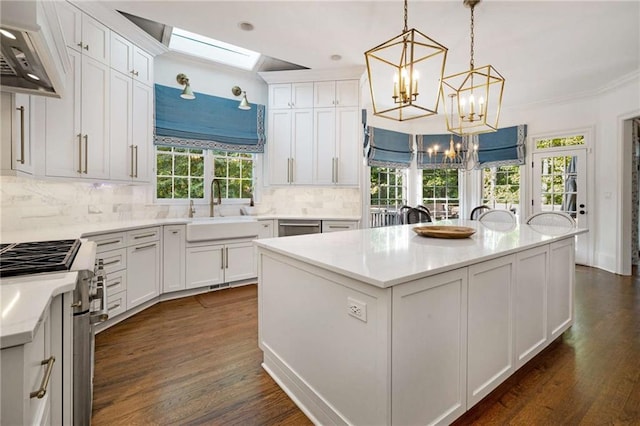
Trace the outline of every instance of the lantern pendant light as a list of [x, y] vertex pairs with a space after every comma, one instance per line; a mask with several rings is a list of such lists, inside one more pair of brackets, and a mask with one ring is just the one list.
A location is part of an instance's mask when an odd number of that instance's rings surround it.
[[470, 51], [470, 70], [444, 77], [442, 81], [442, 93], [443, 99], [451, 96], [454, 100], [451, 111], [446, 111], [447, 131], [461, 135], [467, 135], [497, 131], [504, 86], [504, 79], [493, 66], [489, 65], [476, 68], [474, 62], [474, 8], [481, 0], [464, 0], [464, 5], [471, 9], [470, 31], [471, 36]]
[[414, 28], [409, 30], [407, 26], [408, 15], [407, 0], [404, 0], [404, 28], [401, 34], [365, 52], [366, 63], [374, 115], [399, 121], [414, 119], [437, 114], [439, 99], [441, 95], [440, 85], [443, 75], [448, 49]]

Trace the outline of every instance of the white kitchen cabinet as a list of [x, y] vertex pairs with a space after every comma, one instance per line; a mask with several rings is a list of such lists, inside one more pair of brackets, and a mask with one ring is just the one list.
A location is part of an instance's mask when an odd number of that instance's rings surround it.
[[110, 74], [110, 167], [110, 179], [140, 182], [148, 182], [151, 174], [149, 156], [152, 144], [153, 108], [153, 88], [143, 84], [126, 75], [111, 69]]
[[209, 245], [190, 247], [186, 248], [186, 288], [195, 288], [220, 284], [224, 282], [224, 266], [223, 262], [224, 250], [224, 244]]
[[339, 80], [337, 81], [323, 81], [314, 83], [314, 107], [357, 107], [359, 104], [359, 80]]
[[314, 82], [302, 82], [300, 83], [291, 83], [273, 84], [269, 85], [269, 109], [281, 109], [304, 108], [309, 108], [313, 107], [314, 89]]
[[132, 79], [148, 86], [153, 86], [153, 57], [117, 33], [111, 32], [110, 53], [110, 62], [111, 68], [132, 78]]
[[152, 299], [160, 294], [160, 278], [161, 256], [160, 227], [140, 229], [126, 232], [127, 250], [127, 311], [140, 304]]
[[109, 64], [110, 58], [110, 50], [111, 32], [108, 28], [67, 2], [56, 2], [59, 17], [65, 39], [67, 46], [104, 64]]
[[565, 331], [572, 325], [574, 320], [575, 268], [567, 268], [567, 265], [574, 265], [575, 257], [575, 240], [571, 238], [550, 244], [549, 253], [550, 264], [549, 269], [549, 279], [547, 295], [548, 321], [548, 335], [550, 340], [553, 340]]
[[448, 424], [466, 411], [467, 315], [467, 268], [457, 270], [394, 287], [392, 294], [392, 382], [391, 386], [392, 424], [405, 425]]
[[515, 270], [515, 255], [510, 255], [469, 266], [468, 291], [468, 330], [467, 399], [469, 407], [477, 403], [515, 371], [514, 365], [513, 324], [513, 310]]
[[516, 369], [521, 367], [546, 346], [548, 341], [547, 324], [547, 302], [548, 260], [548, 246], [543, 246], [518, 253], [516, 257], [516, 279], [514, 308], [515, 312], [515, 342]]
[[[6, 348], [0, 351], [0, 363], [2, 374], [1, 388], [0, 425], [27, 425], [68, 424], [71, 417], [71, 390], [70, 383], [63, 383], [63, 377], [68, 379], [72, 358], [72, 342], [71, 338], [72, 316], [70, 309], [63, 306], [63, 298], [70, 306], [71, 293], [56, 296], [44, 313], [32, 341], [23, 345]], [[49, 380], [44, 380], [50, 372]], [[45, 390], [37, 395], [39, 389]]]
[[171, 225], [163, 227], [163, 255], [162, 259], [163, 275], [163, 292], [171, 292], [185, 289], [186, 283], [185, 279], [186, 245], [185, 233], [186, 231], [185, 225]]
[[260, 225], [258, 237], [256, 238], [260, 239], [267, 238], [271, 238], [275, 236], [275, 224], [273, 219], [264, 219], [258, 221]]
[[340, 220], [322, 220], [322, 233], [333, 232], [337, 232], [341, 231], [358, 229], [358, 221]]
[[358, 185], [360, 165], [360, 110], [356, 107], [330, 107], [326, 108], [314, 108], [314, 183], [320, 185]]
[[241, 242], [215, 243], [197, 243], [186, 248], [186, 288], [195, 288], [214, 285], [255, 278], [257, 276], [255, 252], [252, 241], [243, 241]]
[[46, 138], [45, 142], [46, 156], [46, 176], [93, 178], [105, 179], [109, 177], [109, 111], [110, 89], [109, 67], [88, 56], [80, 54], [72, 49], [68, 49], [71, 65], [66, 81], [67, 94], [63, 99], [46, 98]]
[[313, 156], [313, 108], [306, 109], [272, 110], [269, 115], [268, 138], [269, 142], [268, 146], [270, 183], [274, 185], [293, 184], [312, 184]]

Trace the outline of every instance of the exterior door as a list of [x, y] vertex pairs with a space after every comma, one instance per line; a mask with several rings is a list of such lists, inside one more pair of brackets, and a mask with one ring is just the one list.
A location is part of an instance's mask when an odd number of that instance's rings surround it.
[[[580, 149], [555, 150], [547, 152], [538, 152], [533, 154], [533, 213], [544, 211], [562, 211], [573, 217], [580, 228], [588, 228], [588, 212], [586, 179], [587, 167], [587, 156], [585, 147]], [[576, 237], [576, 262], [580, 264], [588, 264], [589, 241], [585, 233]]]

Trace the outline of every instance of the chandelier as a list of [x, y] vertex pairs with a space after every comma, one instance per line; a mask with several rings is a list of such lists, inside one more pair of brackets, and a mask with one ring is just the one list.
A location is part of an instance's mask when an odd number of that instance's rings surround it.
[[442, 97], [448, 96], [452, 98], [452, 106], [450, 111], [446, 114], [448, 131], [461, 135], [466, 135], [497, 131], [504, 85], [504, 79], [493, 66], [489, 65], [475, 68], [474, 59], [474, 8], [481, 0], [464, 0], [464, 5], [471, 9], [470, 31], [470, 70], [444, 77], [442, 81]]
[[444, 68], [448, 49], [414, 28], [409, 30], [407, 25], [408, 15], [407, 0], [404, 0], [404, 28], [401, 34], [365, 52], [366, 63], [374, 115], [400, 121], [424, 117], [437, 114], [438, 104], [441, 94], [440, 85], [444, 72]]

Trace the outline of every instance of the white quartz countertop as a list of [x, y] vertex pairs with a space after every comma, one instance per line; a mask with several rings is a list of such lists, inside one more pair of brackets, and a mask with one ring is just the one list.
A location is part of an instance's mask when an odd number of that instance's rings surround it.
[[483, 224], [477, 221], [465, 220], [450, 220], [418, 226], [441, 225], [456, 225], [474, 228], [476, 232], [470, 238], [456, 239], [443, 239], [418, 236], [412, 229], [417, 225], [403, 225], [329, 233], [256, 240], [255, 244], [260, 248], [270, 250], [382, 288], [440, 273], [538, 246], [586, 232], [588, 230], [545, 226], [511, 225], [501, 223]]
[[68, 272], [64, 273], [41, 274], [19, 277], [5, 278], [0, 280], [0, 348], [4, 348], [24, 344], [32, 341], [47, 308], [55, 296], [73, 290], [76, 284], [77, 272]]

